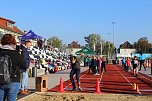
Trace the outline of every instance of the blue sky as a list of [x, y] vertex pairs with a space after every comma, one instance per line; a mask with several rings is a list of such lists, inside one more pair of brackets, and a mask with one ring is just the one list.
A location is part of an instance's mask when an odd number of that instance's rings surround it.
[[[113, 31], [112, 22], [116, 22], [115, 27], [115, 43], [117, 47], [126, 41], [132, 43], [136, 41], [142, 37], [147, 37], [152, 43], [152, 0], [23, 0], [1, 0], [0, 3], [1, 3], [0, 16], [6, 18], [10, 19], [16, 22], [16, 25], [22, 30], [28, 30], [32, 29], [35, 33], [42, 36], [46, 38], [53, 36], [57, 36], [62, 39], [64, 43], [68, 44], [72, 42], [73, 40], [78, 41], [81, 45], [85, 45], [84, 36], [90, 35], [88, 34], [95, 33], [100, 34], [103, 39], [113, 41], [112, 36], [113, 38]], [[109, 35], [106, 33], [112, 33]]]

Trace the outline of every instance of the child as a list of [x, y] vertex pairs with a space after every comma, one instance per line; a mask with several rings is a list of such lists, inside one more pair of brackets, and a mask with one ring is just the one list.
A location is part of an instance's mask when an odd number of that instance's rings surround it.
[[133, 70], [134, 76], [137, 76], [138, 74], [138, 63], [139, 63], [137, 58], [136, 55], [132, 61], [133, 66]]

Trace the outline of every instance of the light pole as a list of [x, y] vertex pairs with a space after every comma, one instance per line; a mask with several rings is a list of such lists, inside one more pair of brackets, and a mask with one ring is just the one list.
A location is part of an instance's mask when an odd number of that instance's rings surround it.
[[102, 55], [102, 38], [101, 40], [101, 57]]
[[115, 33], [114, 27], [116, 26], [114, 26], [116, 23], [117, 22], [112, 22], [113, 26], [113, 45], [115, 46], [115, 42], [114, 31]]
[[93, 41], [94, 39], [94, 46], [93, 44], [94, 49], [94, 53], [96, 50], [96, 44], [97, 40], [96, 42], [97, 38], [97, 35], [95, 34]]
[[94, 46], [94, 53], [96, 50], [96, 36], [94, 39], [94, 43], [93, 48]]

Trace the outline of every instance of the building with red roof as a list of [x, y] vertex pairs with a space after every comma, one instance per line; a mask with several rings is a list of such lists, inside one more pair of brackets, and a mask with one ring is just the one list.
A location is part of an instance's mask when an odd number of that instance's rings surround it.
[[77, 41], [73, 41], [70, 45], [69, 43], [68, 46], [66, 49], [66, 53], [69, 54], [75, 55], [76, 52], [82, 49], [80, 43], [79, 45]]
[[3, 35], [7, 33], [17, 36], [23, 35], [24, 33], [19, 29], [15, 26], [15, 22], [11, 20], [4, 18], [0, 17], [0, 35]]

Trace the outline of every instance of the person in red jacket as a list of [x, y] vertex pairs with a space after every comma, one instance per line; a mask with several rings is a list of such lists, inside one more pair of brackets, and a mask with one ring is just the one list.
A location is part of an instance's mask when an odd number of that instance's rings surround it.
[[130, 68], [131, 64], [129, 56], [127, 59], [126, 57], [126, 71], [128, 72]]

